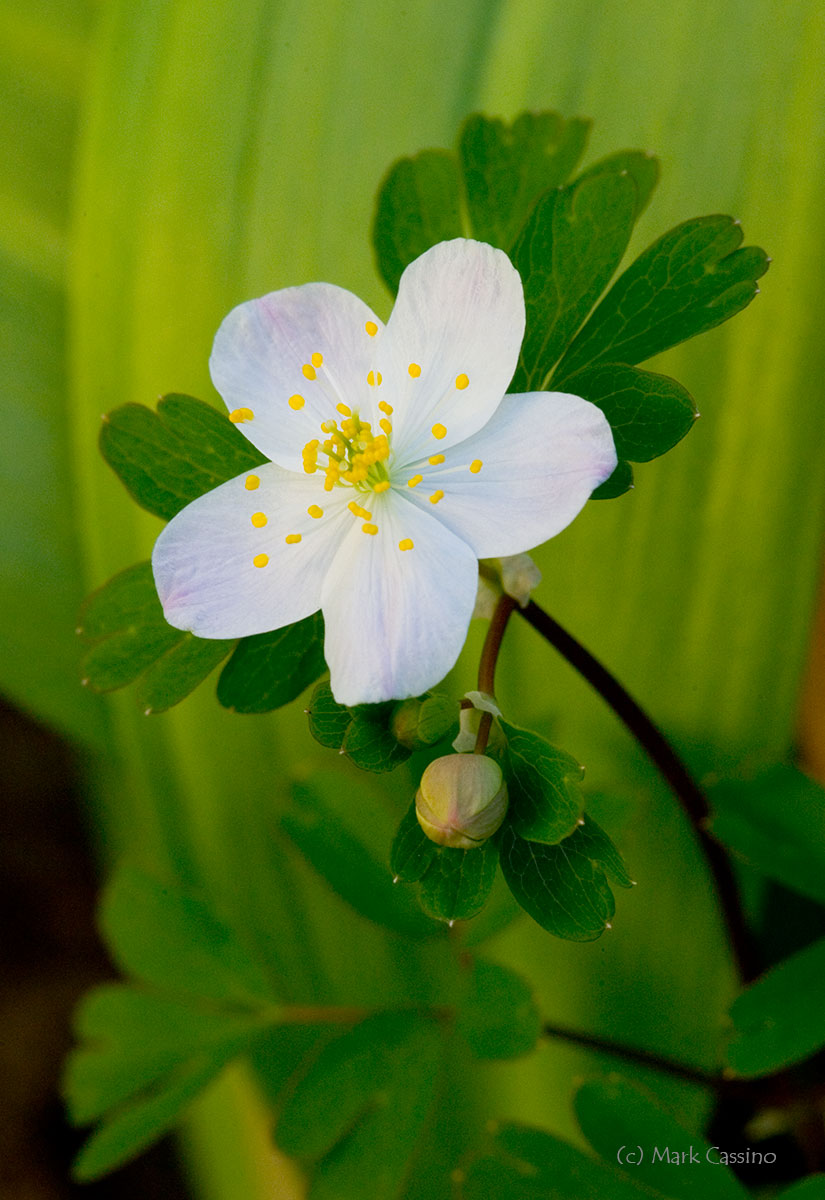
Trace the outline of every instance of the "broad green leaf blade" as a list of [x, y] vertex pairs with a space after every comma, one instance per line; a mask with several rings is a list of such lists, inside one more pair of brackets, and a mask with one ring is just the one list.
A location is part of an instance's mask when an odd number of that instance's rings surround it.
[[307, 709], [310, 733], [323, 746], [333, 749], [341, 749], [352, 719], [350, 710], [334, 700], [328, 680], [322, 680], [314, 689]]
[[608, 928], [615, 911], [613, 896], [605, 876], [609, 871], [623, 887], [630, 883], [615, 847], [591, 818], [587, 822], [562, 842], [553, 846], [525, 840], [506, 827], [500, 839], [501, 866], [506, 880], [517, 901], [539, 925], [556, 936], [575, 941], [595, 940]]
[[825, 1200], [825, 1174], [814, 1174], [777, 1194], [779, 1200]]
[[642, 1148], [641, 1160], [625, 1167], [639, 1183], [678, 1200], [695, 1200], [697, 1194], [708, 1200], [748, 1200], [749, 1193], [703, 1138], [685, 1128], [658, 1104], [656, 1100], [636, 1086], [615, 1076], [586, 1083], [576, 1091], [574, 1104], [576, 1115], [584, 1135], [607, 1163], [615, 1163], [621, 1148]]
[[630, 239], [636, 214], [636, 187], [628, 174], [604, 172], [588, 177], [558, 191], [550, 192], [537, 204], [513, 248], [513, 261], [524, 283], [526, 327], [518, 364], [510, 390], [520, 392], [542, 389], [556, 363], [618, 267]]
[[713, 215], [686, 221], [659, 238], [621, 275], [574, 341], [554, 372], [553, 387], [565, 386], [571, 375], [594, 363], [608, 361], [635, 364], [726, 321], [749, 304], [758, 291], [756, 282], [768, 269], [769, 259], [759, 247], [740, 247], [744, 236], [740, 225], [730, 217]]
[[257, 1007], [274, 1003], [276, 998], [261, 968], [250, 957], [233, 932], [216, 918], [205, 904], [183, 892], [170, 889], [137, 869], [122, 868], [112, 879], [103, 897], [100, 921], [106, 943], [114, 959], [123, 970], [146, 982], [174, 993]]
[[218, 679], [217, 696], [221, 705], [238, 713], [264, 713], [280, 708], [295, 699], [326, 670], [323, 648], [324, 628], [322, 614], [318, 612], [283, 628], [241, 639]]
[[710, 789], [709, 794], [714, 813], [712, 831], [715, 837], [766, 875], [820, 903], [825, 904], [825, 789], [794, 767], [777, 766], [751, 781], [733, 780], [721, 782]]
[[592, 493], [590, 498], [595, 500], [612, 499], [624, 494], [633, 487], [633, 469], [626, 460], [620, 460], [611, 476]]
[[467, 850], [436, 846], [436, 854], [420, 880], [420, 896], [422, 905], [433, 917], [451, 923], [456, 920], [469, 920], [481, 910], [486, 902], [494, 881], [498, 864], [498, 850], [494, 839], [489, 839], [480, 846]]
[[337, 894], [368, 919], [400, 933], [423, 936], [440, 932], [442, 927], [423, 914], [409, 891], [393, 885], [386, 858], [393, 837], [394, 823], [388, 808], [363, 787], [344, 776], [318, 773], [310, 781], [293, 787], [293, 803], [282, 818], [282, 825], [294, 843]]
[[525, 111], [509, 124], [477, 114], [467, 118], [460, 135], [459, 153], [470, 226], [473, 237], [508, 251], [512, 248], [521, 227], [540, 196], [565, 182], [584, 153], [591, 122], [575, 118], [566, 121], [554, 112], [529, 113]]
[[507, 821], [516, 834], [525, 839], [552, 844], [569, 836], [577, 827], [582, 816], [584, 804], [580, 786], [585, 770], [572, 756], [554, 747], [537, 735], [502, 722], [507, 738], [507, 777], [509, 800]]
[[322, 745], [339, 750], [361, 769], [377, 773], [391, 771], [410, 756], [411, 750], [396, 739], [394, 717], [397, 707], [393, 702], [347, 708], [334, 701], [328, 681], [322, 681], [313, 692], [308, 711], [310, 732]]
[[193, 500], [227, 481], [267, 460], [229, 421], [226, 414], [193, 397], [172, 394], [160, 399], [156, 412], [140, 404], [128, 403], [105, 416], [100, 434], [100, 451], [139, 505], [158, 516], [169, 519]]
[[535, 1046], [542, 1031], [542, 1021], [531, 987], [523, 977], [500, 964], [482, 959], [475, 959], [472, 965], [467, 993], [462, 1002], [458, 1016], [457, 1029], [469, 1044], [474, 1055], [481, 1059], [506, 1059], [528, 1054]]
[[625, 172], [632, 178], [636, 189], [636, 221], [639, 218], [649, 203], [659, 179], [659, 162], [653, 154], [636, 150], [626, 150], [611, 154], [599, 160], [578, 176], [577, 182], [602, 173], [610, 173], [615, 174]]
[[169, 1130], [177, 1121], [185, 1109], [238, 1051], [234, 1045], [226, 1045], [200, 1054], [182, 1066], [155, 1091], [124, 1107], [103, 1123], [85, 1144], [72, 1169], [73, 1178], [81, 1182], [88, 1182], [99, 1178], [129, 1160]]
[[155, 587], [150, 562], [138, 564], [119, 573], [89, 597], [81, 609], [78, 632], [84, 639], [95, 643], [84, 656], [82, 666], [85, 682], [96, 691], [108, 691], [122, 687], [134, 681], [153, 663], [180, 643], [188, 635], [166, 624]]
[[822, 1002], [822, 982], [825, 977], [825, 940], [820, 940], [800, 951], [773, 968], [738, 996], [730, 1010], [736, 1034], [728, 1049], [728, 1063], [737, 1075], [750, 1078], [768, 1074], [808, 1057], [825, 1045], [825, 1007]]
[[142, 674], [136, 692], [137, 703], [146, 715], [163, 712], [183, 701], [229, 654], [237, 644], [234, 640], [203, 639], [188, 633], [169, 649]]
[[461, 217], [461, 189], [458, 166], [452, 151], [428, 150], [394, 164], [380, 187], [373, 227], [373, 241], [379, 270], [392, 295], [396, 293], [401, 275], [406, 266], [426, 250], [439, 242], [462, 236], [464, 232]]
[[571, 392], [595, 404], [603, 411], [611, 426], [619, 458], [637, 462], [646, 462], [663, 454], [674, 446], [691, 430], [698, 415], [693, 399], [684, 387], [673, 379], [622, 364], [608, 363], [587, 368], [567, 381], [566, 386]]
[[95, 1121], [149, 1087], [199, 1052], [230, 1049], [234, 1052], [260, 1031], [261, 1019], [258, 1015], [204, 1008], [154, 993], [119, 984], [100, 987], [84, 996], [75, 1018], [75, 1033], [82, 1043], [69, 1054], [62, 1088], [74, 1124], [85, 1124]]
[[508, 1123], [497, 1129], [491, 1151], [471, 1163], [458, 1188], [459, 1200], [592, 1200], [649, 1200], [660, 1195], [629, 1180], [610, 1163], [605, 1164], [566, 1142], [540, 1129]]
[[415, 802], [413, 801], [399, 825], [392, 844], [390, 856], [390, 867], [395, 880], [407, 882], [418, 882], [431, 867], [439, 847], [424, 833], [417, 819]]

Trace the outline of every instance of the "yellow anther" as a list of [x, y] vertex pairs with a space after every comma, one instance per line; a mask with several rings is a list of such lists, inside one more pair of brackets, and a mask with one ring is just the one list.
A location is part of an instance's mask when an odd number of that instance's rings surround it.
[[413, 378], [418, 378], [421, 374], [421, 367], [416, 363], [410, 363], [408, 367], [408, 371], [409, 375]]
[[430, 495], [429, 499], [432, 504], [437, 504], [444, 496], [444, 491], [439, 489]]
[[429, 457], [428, 462], [432, 465], [438, 465], [442, 464], [445, 460], [445, 456], [442, 454], [437, 454]]
[[379, 494], [384, 492], [390, 488], [391, 484], [389, 480], [382, 480], [374, 485], [373, 490], [374, 492]]
[[301, 369], [305, 378], [311, 381], [315, 380], [318, 377], [315, 369], [311, 364], [304, 364]]
[[333, 477], [328, 474], [324, 482], [324, 490], [328, 492], [332, 491], [337, 481], [337, 477]]
[[380, 372], [377, 373], [370, 370], [367, 376], [367, 381], [370, 386], [380, 385], [382, 382], [382, 376]]
[[393, 412], [393, 408], [390, 404], [383, 400], [378, 403], [378, 408], [387, 415], [391, 416]]
[[388, 418], [381, 418], [379, 424], [382, 429], [388, 436], [392, 431], [392, 425]]
[[305, 398], [299, 394], [295, 394], [289, 398], [288, 403], [289, 407], [294, 410], [297, 411], [303, 408], [305, 404]]
[[263, 553], [256, 555], [253, 559], [253, 565], [257, 568], [263, 568], [268, 564], [269, 558], [267, 554]]
[[469, 469], [471, 473], [475, 474], [479, 473], [483, 466], [482, 460], [476, 459], [470, 465]]
[[286, 544], [295, 544], [300, 543], [302, 539], [302, 535], [299, 533], [294, 534], [290, 534], [286, 535], [285, 540]]
[[435, 438], [441, 440], [447, 435], [447, 429], [443, 424], [437, 423], [432, 428], [432, 433]]
[[373, 524], [363, 524], [362, 527], [362, 531], [367, 534], [371, 535], [375, 535], [378, 531], [378, 527]]
[[420, 473], [408, 480], [408, 486], [413, 488], [419, 485], [422, 481], [423, 477]]
[[320, 506], [313, 504], [307, 510], [309, 516], [315, 519], [323, 518], [324, 512]]
[[378, 327], [376, 323], [370, 320], [366, 322], [365, 329], [368, 335], [372, 337], [376, 335], [378, 331]]
[[320, 427], [323, 432], [328, 434], [337, 429], [337, 422], [333, 419], [328, 419], [322, 423]]
[[260, 484], [260, 480], [258, 476], [250, 474], [245, 481], [245, 489], [251, 491], [256, 490]]
[[372, 517], [372, 514], [361, 506], [355, 501], [351, 501], [348, 505], [349, 510], [357, 517], [366, 521], [370, 521]]
[[321, 367], [323, 364], [323, 355], [319, 352], [314, 352], [311, 356], [311, 362], [314, 367], [317, 368]]
[[340, 403], [336, 406], [336, 410], [343, 416], [347, 418], [350, 418], [352, 414], [351, 410], [345, 403]]
[[251, 517], [251, 522], [255, 527], [260, 528], [267, 524], [267, 516], [262, 512], [256, 512]]
[[254, 414], [250, 408], [243, 407], [234, 410], [229, 413], [229, 420], [234, 423], [241, 423], [253, 420]]
[[409, 538], [406, 538], [401, 540], [398, 544], [399, 550], [404, 551], [411, 550], [414, 546], [413, 540]]
[[467, 388], [469, 384], [469, 379], [467, 375], [462, 373], [456, 377], [455, 385], [458, 390], [463, 390]]

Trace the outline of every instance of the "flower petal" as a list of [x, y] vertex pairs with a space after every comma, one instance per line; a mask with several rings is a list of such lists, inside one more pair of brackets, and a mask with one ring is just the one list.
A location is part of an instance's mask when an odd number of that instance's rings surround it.
[[463, 238], [435, 245], [407, 267], [400, 281], [398, 297], [377, 352], [384, 381], [384, 397], [395, 408], [392, 418], [394, 461], [407, 462], [455, 444], [479, 430], [496, 410], [515, 370], [526, 321], [521, 279], [505, 253], [486, 244]]
[[227, 314], [216, 335], [210, 360], [211, 379], [247, 438], [265, 455], [289, 470], [301, 471], [301, 450], [309, 440], [320, 437], [320, 422], [337, 417], [336, 404], [343, 403], [352, 408], [367, 407], [370, 402], [367, 374], [374, 364], [376, 342], [384, 327], [369, 307], [352, 293], [330, 284], [316, 283], [283, 289], [240, 305]]
[[[373, 537], [354, 528], [340, 548], [323, 585], [322, 604], [326, 628], [325, 655], [331, 671], [331, 686], [336, 700], [343, 704], [372, 703], [418, 695], [441, 680], [454, 665], [466, 637], [476, 595], [477, 560], [470, 548], [426, 512], [421, 512], [404, 497], [388, 492], [373, 503], [373, 521], [379, 531]], [[410, 541], [413, 547], [402, 551], [398, 545]]]
[[[154, 576], [166, 619], [172, 625], [206, 638], [234, 638], [274, 630], [307, 616], [320, 608], [322, 581], [354, 518], [346, 509], [347, 494], [343, 488], [326, 494], [317, 476], [304, 476], [284, 470], [274, 464], [266, 464], [235, 478], [197, 499], [176, 515], [156, 541], [152, 559]], [[317, 504], [324, 515], [315, 520], [307, 509]], [[302, 535], [299, 542], [286, 543], [286, 536]]]
[[494, 416], [480, 432], [444, 453], [444, 463], [433, 465], [427, 460], [408, 466], [412, 475], [421, 474], [422, 482], [409, 491], [409, 499], [426, 511], [432, 503], [436, 516], [455, 534], [470, 545], [479, 558], [508, 556], [533, 548], [562, 531], [581, 510], [594, 488], [609, 477], [618, 462], [610, 426], [600, 408], [576, 396], [564, 393], [540, 392], [506, 396]]

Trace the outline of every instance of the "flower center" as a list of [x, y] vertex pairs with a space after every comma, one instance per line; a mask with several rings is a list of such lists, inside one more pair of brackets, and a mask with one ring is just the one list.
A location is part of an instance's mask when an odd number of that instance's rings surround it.
[[[342, 418], [340, 424], [334, 419], [325, 420], [320, 427], [323, 438], [311, 439], [302, 450], [303, 469], [308, 474], [324, 471], [324, 491], [331, 491], [336, 485], [349, 486], [363, 492], [370, 491], [379, 493], [391, 487], [387, 463], [390, 453], [390, 435], [393, 429], [388, 419], [381, 419], [382, 433], [374, 434], [370, 422], [362, 421], [357, 412], [353, 412], [342, 402], [336, 407]], [[391, 414], [392, 407], [382, 401], [381, 410]]]

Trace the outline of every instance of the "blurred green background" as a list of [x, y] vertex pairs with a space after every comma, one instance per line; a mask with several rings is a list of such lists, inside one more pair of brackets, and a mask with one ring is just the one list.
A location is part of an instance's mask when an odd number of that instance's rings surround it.
[[[425, 958], [395, 944], [324, 890], [276, 833], [291, 777], [335, 764], [309, 737], [300, 704], [275, 716], [238, 717], [219, 709], [209, 686], [171, 713], [146, 719], [128, 695], [99, 700], [80, 689], [74, 628], [81, 596], [148, 553], [161, 523], [136, 509], [96, 451], [100, 414], [117, 405], [177, 390], [216, 400], [205, 366], [216, 326], [232, 304], [276, 288], [319, 278], [353, 289], [385, 316], [390, 302], [375, 273], [368, 234], [376, 188], [392, 160], [425, 147], [452, 145], [461, 119], [474, 110], [510, 118], [526, 107], [594, 118], [588, 161], [624, 146], [651, 150], [662, 159], [663, 179], [631, 249], [691, 215], [730, 211], [775, 260], [755, 304], [731, 323], [654, 362], [693, 391], [703, 418], [671, 456], [637, 470], [637, 489], [615, 501], [598, 503], [542, 551], [540, 601], [616, 672], [702, 771], [730, 772], [791, 754], [820, 572], [825, 490], [823, 152], [825, 148], [825, 9], [815, 0], [707, 0], [671, 5], [645, 0], [414, 0], [394, 10], [356, 0], [111, 0], [4, 0], [0, 9], [0, 123], [6, 163], [0, 188], [2, 471], [0, 689], [11, 702], [62, 734], [80, 754], [85, 812], [102, 863], [128, 859], [204, 890], [276, 966], [286, 998], [351, 1003], [427, 992]], [[712, 1065], [733, 981], [706, 877], [674, 804], [609, 712], [528, 628], [512, 628], [499, 671], [500, 699], [515, 722], [532, 724], [587, 764], [593, 811], [621, 848], [640, 886], [619, 898], [614, 931], [592, 946], [557, 943], [524, 918], [490, 944], [491, 951], [534, 981], [546, 1017]], [[237, 1069], [211, 1089], [188, 1123], [187, 1155], [197, 1193], [217, 1200], [297, 1194], [268, 1147], [261, 1104]], [[478, 1116], [512, 1115], [576, 1137], [568, 1106], [571, 1079], [595, 1060], [550, 1042], [527, 1061], [486, 1069], [484, 1093], [466, 1101]], [[471, 687], [482, 630], [474, 630], [454, 684]], [[702, 1117], [702, 1098], [669, 1084], [689, 1120]], [[381, 783], [403, 806], [412, 783], [403, 771]]]

